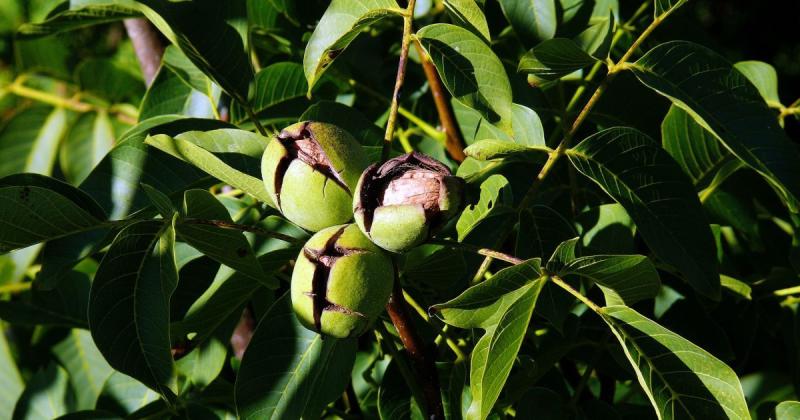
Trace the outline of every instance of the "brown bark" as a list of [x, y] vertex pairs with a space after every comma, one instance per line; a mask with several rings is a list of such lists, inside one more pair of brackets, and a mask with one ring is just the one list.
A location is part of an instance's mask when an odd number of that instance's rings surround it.
[[158, 33], [149, 21], [143, 18], [124, 19], [124, 25], [131, 40], [147, 86], [151, 85], [158, 71], [165, 48]]

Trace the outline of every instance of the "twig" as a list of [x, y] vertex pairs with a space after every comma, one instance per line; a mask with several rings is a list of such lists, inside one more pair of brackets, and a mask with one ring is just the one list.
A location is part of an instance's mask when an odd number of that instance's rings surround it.
[[447, 332], [445, 328], [438, 325], [430, 321], [430, 317], [423, 307], [413, 299], [413, 297], [405, 291], [403, 291], [404, 297], [409, 304], [417, 313], [421, 318], [432, 326], [445, 341], [456, 356], [456, 363], [466, 360], [466, 356], [457, 344]]
[[133, 45], [146, 85], [149, 87], [152, 83], [158, 71], [165, 48], [160, 39], [157, 32], [150, 22], [143, 18], [124, 19], [124, 25]]
[[448, 101], [448, 97], [443, 87], [437, 71], [434, 65], [420, 44], [418, 39], [414, 39], [414, 43], [422, 64], [436, 107], [440, 122], [445, 132], [445, 147], [452, 158], [458, 162], [462, 162], [466, 157], [464, 153], [464, 142], [459, 128], [454, 118], [452, 109]]
[[400, 94], [405, 78], [409, 48], [412, 33], [413, 14], [416, 0], [409, 0], [403, 18], [403, 34], [401, 44], [401, 49], [396, 78], [386, 129], [382, 151], [381, 161], [386, 161], [389, 156], [395, 129], [398, 111]]
[[3, 89], [9, 93], [20, 97], [29, 99], [56, 107], [74, 111], [80, 113], [105, 111], [113, 115], [121, 122], [132, 125], [136, 123], [138, 119], [138, 114], [129, 112], [127, 107], [117, 107], [111, 106], [107, 108], [80, 101], [74, 98], [66, 98], [28, 87], [23, 84], [24, 78], [19, 78]]
[[414, 366], [416, 376], [420, 383], [425, 401], [425, 407], [429, 419], [444, 419], [443, 407], [441, 397], [437, 370], [435, 364], [435, 356], [426, 349], [423, 341], [414, 327], [409, 313], [408, 306], [399, 283], [395, 282], [395, 287], [386, 308], [389, 315]]
[[181, 219], [181, 223], [205, 225], [253, 233], [262, 236], [274, 238], [285, 242], [298, 244], [303, 242], [304, 240], [280, 233], [267, 230], [256, 226], [240, 224], [219, 220], [198, 219], [188, 218], [186, 219]]

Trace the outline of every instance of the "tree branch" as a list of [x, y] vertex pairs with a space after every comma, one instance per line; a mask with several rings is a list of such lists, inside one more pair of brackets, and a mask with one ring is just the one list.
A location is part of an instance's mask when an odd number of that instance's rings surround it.
[[147, 86], [151, 85], [158, 71], [165, 48], [161, 41], [157, 32], [150, 22], [143, 18], [124, 19], [124, 25], [131, 40]]
[[390, 155], [391, 145], [394, 135], [399, 105], [399, 100], [400, 94], [405, 78], [410, 40], [411, 42], [413, 16], [416, 0], [409, 0], [403, 18], [404, 23], [401, 44], [401, 49], [396, 78], [386, 129], [382, 151], [381, 162], [386, 161]]
[[435, 362], [435, 356], [425, 346], [423, 341], [414, 328], [403, 292], [397, 280], [394, 289], [386, 308], [388, 313], [414, 366], [417, 379], [421, 382], [421, 386], [429, 419], [444, 419], [444, 415], [439, 383]]
[[444, 130], [445, 136], [445, 147], [452, 158], [458, 162], [462, 162], [466, 157], [464, 153], [464, 142], [459, 128], [454, 118], [452, 109], [448, 100], [448, 96], [443, 87], [437, 71], [435, 67], [416, 38], [414, 44], [419, 55], [436, 107], [440, 122]]

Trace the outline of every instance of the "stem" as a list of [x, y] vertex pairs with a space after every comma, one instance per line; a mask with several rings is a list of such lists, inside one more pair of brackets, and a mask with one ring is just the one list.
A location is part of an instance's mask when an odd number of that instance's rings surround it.
[[598, 305], [593, 302], [588, 298], [579, 292], [566, 282], [557, 275], [550, 275], [549, 278], [554, 283], [575, 297], [596, 313], [601, 314], [603, 309]]
[[32, 286], [32, 282], [19, 282], [15, 283], [0, 285], [0, 294], [7, 294], [5, 293], [13, 294], [29, 290]]
[[421, 305], [414, 300], [412, 296], [405, 291], [403, 291], [404, 297], [409, 304], [420, 316], [424, 320], [437, 330], [438, 334], [445, 339], [446, 342], [456, 356], [456, 363], [466, 360], [466, 356], [450, 336], [444, 329], [444, 328], [430, 321], [430, 317]]
[[134, 125], [138, 119], [138, 115], [134, 113], [130, 113], [125, 107], [109, 107], [108, 109], [100, 107], [71, 98], [66, 98], [28, 87], [22, 84], [24, 79], [18, 78], [17, 80], [6, 87], [5, 90], [10, 93], [20, 97], [29, 99], [56, 107], [74, 111], [80, 113], [105, 111], [114, 115], [119, 120], [127, 124]]
[[426, 410], [429, 419], [444, 419], [443, 407], [441, 397], [437, 370], [435, 364], [435, 356], [425, 348], [424, 343], [414, 327], [408, 309], [408, 304], [398, 282], [395, 282], [395, 287], [386, 308], [389, 315], [413, 364], [417, 379], [421, 384]]
[[268, 137], [268, 134], [264, 127], [261, 124], [255, 113], [250, 105], [246, 103], [240, 103], [245, 110], [251, 120], [259, 133], [263, 136]]
[[462, 162], [466, 157], [463, 150], [464, 142], [459, 128], [456, 122], [446, 93], [443, 87], [437, 71], [429, 57], [421, 46], [418, 39], [414, 39], [414, 44], [420, 58], [436, 107], [440, 122], [444, 130], [445, 136], [445, 147], [452, 158], [458, 162]]
[[[550, 153], [547, 161], [538, 174], [536, 178], [518, 207], [521, 209], [527, 208], [532, 202], [542, 183], [559, 159], [563, 156], [570, 145], [575, 135], [589, 115], [618, 73], [628, 68], [628, 61], [641, 45], [671, 12], [671, 11], [655, 18], [633, 43], [618, 62], [610, 66], [606, 77], [597, 88], [592, 96], [584, 106], [576, 118], [571, 127], [554, 151]], [[641, 10], [645, 7], [644, 5], [639, 9]]]
[[345, 401], [348, 408], [347, 413], [351, 415], [355, 418], [363, 418], [363, 414], [360, 407], [358, 399], [353, 386], [352, 381], [350, 381], [346, 389], [345, 394]]
[[403, 26], [403, 35], [401, 43], [401, 50], [394, 90], [387, 123], [382, 152], [382, 162], [388, 159], [393, 138], [398, 112], [400, 92], [404, 82], [412, 29], [413, 16], [416, 0], [409, 0], [407, 7], [403, 16], [404, 25]]
[[515, 265], [523, 263], [525, 261], [512, 255], [490, 249], [477, 246], [466, 243], [464, 243], [443, 239], [433, 239], [428, 243], [447, 246], [453, 248], [467, 250], [482, 255], [510, 263]]
[[[435, 127], [429, 124], [409, 110], [401, 106], [398, 106], [398, 113], [414, 124], [427, 135], [436, 140], [444, 143], [446, 140], [445, 136]], [[391, 101], [370, 87], [359, 82], [353, 79], [350, 79], [346, 82], [356, 89], [360, 90], [378, 100], [391, 104]]]
[[267, 230], [256, 226], [239, 224], [229, 222], [221, 220], [195, 219], [189, 218], [181, 220], [183, 223], [205, 225], [254, 233], [255, 234], [280, 240], [285, 242], [297, 244], [304, 242], [303, 240], [287, 235]]
[[145, 82], [146, 86], [150, 86], [157, 74], [165, 48], [152, 24], [147, 20], [143, 18], [124, 19], [124, 25], [133, 45]]

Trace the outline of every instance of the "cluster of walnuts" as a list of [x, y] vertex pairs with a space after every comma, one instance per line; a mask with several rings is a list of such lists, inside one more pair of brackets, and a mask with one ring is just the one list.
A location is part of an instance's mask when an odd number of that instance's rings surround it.
[[428, 240], [433, 232], [455, 216], [463, 204], [464, 180], [453, 175], [446, 166], [430, 157], [414, 152], [391, 159], [380, 165], [371, 165], [361, 146], [349, 133], [332, 124], [307, 121], [289, 126], [271, 140], [263, 156], [261, 169], [266, 188], [277, 208], [289, 220], [305, 229], [316, 233], [306, 243], [298, 256], [291, 280], [291, 298], [296, 315], [303, 325], [321, 334], [339, 338], [359, 336], [367, 330], [384, 308], [392, 291], [397, 271], [389, 252], [402, 253]]

